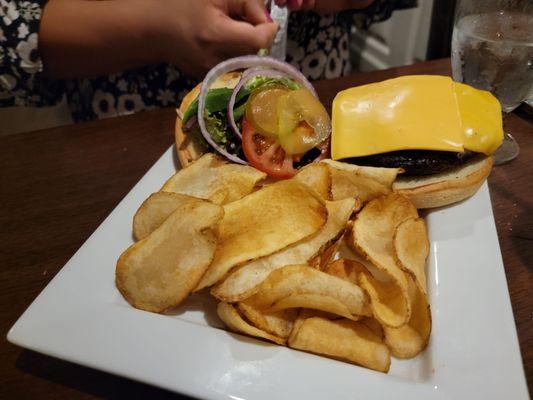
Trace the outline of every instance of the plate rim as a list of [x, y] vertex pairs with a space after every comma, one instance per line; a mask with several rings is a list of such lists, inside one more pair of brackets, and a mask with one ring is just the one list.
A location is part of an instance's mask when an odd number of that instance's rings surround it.
[[[177, 385], [166, 377], [147, 376], [117, 364], [108, 365], [90, 357], [81, 357], [71, 349], [57, 348], [58, 344], [32, 339], [34, 325], [38, 320], [39, 308], [47, 306], [47, 302], [57, 288], [65, 284], [66, 280], [76, 278], [75, 267], [90, 245], [97, 241], [102, 233], [106, 231], [115, 218], [124, 218], [128, 213], [131, 221], [131, 208], [138, 203], [135, 199], [139, 193], [158, 190], [169, 175], [165, 172], [169, 163], [176, 167], [173, 144], [138, 182], [90, 236], [40, 293], [9, 330], [7, 340], [16, 345], [47, 355], [120, 376], [160, 387], [175, 392], [197, 397], [213, 399], [243, 398], [217, 389], [179, 384]], [[385, 381], [385, 388], [380, 389], [377, 385], [383, 385], [383, 378], [390, 376], [361, 368], [355, 367], [359, 372], [354, 372], [354, 377], [363, 377], [367, 385], [373, 385], [379, 395], [393, 394], [422, 395], [426, 398], [447, 398], [448, 388], [435, 386], [431, 380], [414, 385], [412, 381], [394, 377]], [[513, 384], [519, 383], [516, 393], [528, 399], [528, 390], [518, 342], [518, 338], [506, 280], [503, 272], [503, 282], [497, 282], [500, 289], [505, 289], [506, 304], [502, 305], [507, 311], [505, 317], [512, 320], [512, 332], [507, 344], [511, 346], [514, 370], [521, 369], [521, 377], [517, 377]], [[485, 182], [476, 196], [483, 196], [482, 201], [488, 202], [489, 223], [492, 239], [496, 241], [496, 248], [492, 248], [492, 253], [498, 253], [494, 263], [503, 270], [503, 265], [487, 183]], [[190, 331], [199, 332], [198, 326], [188, 322], [142, 311], [130, 307], [122, 310], [124, 314], [121, 318], [129, 321], [131, 313], [143, 313], [142, 321], [160, 318], [171, 320], [183, 330], [177, 336], [183, 335]], [[352, 365], [282, 347], [280, 351], [298, 352], [296, 358], [317, 359], [312, 364], [324, 365], [333, 370], [338, 371], [343, 369], [337, 363], [354, 369]], [[94, 307], [98, 304], [88, 302], [87, 309], [78, 310], [96, 312], [108, 318], [117, 312], [114, 307], [108, 309], [109, 303], [105, 302], [100, 304], [104, 308]], [[210, 327], [201, 327], [209, 331], [213, 338], [217, 337], [223, 341], [227, 340], [227, 332]], [[251, 391], [247, 398], [260, 398], [257, 392]], [[242, 336], [244, 343], [254, 339]], [[52, 331], [57, 328], [44, 326]], [[518, 356], [519, 366], [515, 365]], [[157, 323], [162, 326], [169, 323]], [[167, 176], [163, 181], [160, 176]], [[462, 388], [467, 391], [472, 388]], [[269, 391], [269, 397], [274, 394]], [[60, 319], [56, 323], [65, 321]], [[224, 334], [224, 339], [219, 338]]]

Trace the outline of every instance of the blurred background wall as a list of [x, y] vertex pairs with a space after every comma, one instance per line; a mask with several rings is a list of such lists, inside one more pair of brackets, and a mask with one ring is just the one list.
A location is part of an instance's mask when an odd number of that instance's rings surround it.
[[416, 8], [396, 11], [390, 19], [384, 22], [373, 24], [367, 32], [353, 27], [350, 45], [353, 71], [368, 71], [389, 68], [426, 60], [430, 33], [433, 0], [419, 0], [419, 6]]

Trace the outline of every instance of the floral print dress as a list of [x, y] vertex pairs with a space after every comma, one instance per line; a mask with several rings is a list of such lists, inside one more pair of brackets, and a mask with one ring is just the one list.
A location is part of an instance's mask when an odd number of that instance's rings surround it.
[[[52, 79], [43, 74], [43, 64], [38, 51], [38, 33], [43, 4], [42, 0], [17, 1], [13, 0], [0, 0], [0, 107], [15, 106], [49, 106], [58, 104], [65, 96], [75, 122], [127, 114], [146, 109], [178, 105], [183, 97], [198, 82], [183, 74], [177, 67], [167, 64], [149, 66], [93, 79], [59, 80]], [[329, 15], [320, 15], [310, 12], [297, 12], [290, 15], [288, 32], [287, 61], [297, 67], [311, 80], [339, 77], [350, 73], [349, 46], [348, 39], [355, 12], [350, 11]], [[376, 0], [369, 8], [358, 13], [362, 24], [366, 25], [389, 18], [394, 9], [416, 6], [416, 0]]]

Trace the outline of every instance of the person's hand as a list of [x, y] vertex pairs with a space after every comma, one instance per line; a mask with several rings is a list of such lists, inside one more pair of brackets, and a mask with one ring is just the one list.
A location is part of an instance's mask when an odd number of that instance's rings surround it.
[[[176, 65], [187, 74], [201, 77], [212, 67], [219, 62], [230, 57], [246, 54], [255, 54], [259, 49], [270, 47], [277, 31], [278, 25], [272, 21], [265, 9], [264, 0], [209, 0], [197, 1], [169, 0], [159, 0], [155, 2], [161, 8], [159, 13], [152, 13], [154, 31], [158, 32], [159, 41], [164, 59]], [[137, 0], [143, 3], [153, 3], [145, 0]]]
[[239, 55], [256, 53], [259, 49], [270, 47], [277, 30], [277, 24], [273, 23], [265, 10], [263, 0], [122, 0], [106, 1], [68, 0], [48, 0], [43, 10], [39, 34], [39, 51], [42, 56], [46, 73], [57, 78], [94, 77], [164, 62], [175, 64], [190, 76], [202, 77], [208, 69], [224, 59]]
[[362, 9], [366, 8], [372, 4], [374, 0], [274, 0], [278, 6], [287, 6], [291, 11], [308, 10], [312, 10], [321, 13], [333, 13], [351, 9]]

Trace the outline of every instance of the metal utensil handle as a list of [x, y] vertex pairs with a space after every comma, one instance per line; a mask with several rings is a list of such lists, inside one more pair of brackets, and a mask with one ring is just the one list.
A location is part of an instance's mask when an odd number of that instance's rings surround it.
[[279, 7], [272, 1], [270, 5], [270, 14], [273, 20], [279, 24], [279, 28], [274, 40], [273, 44], [270, 49], [270, 56], [280, 60], [284, 61], [286, 57], [287, 37], [289, 10], [285, 7]]

